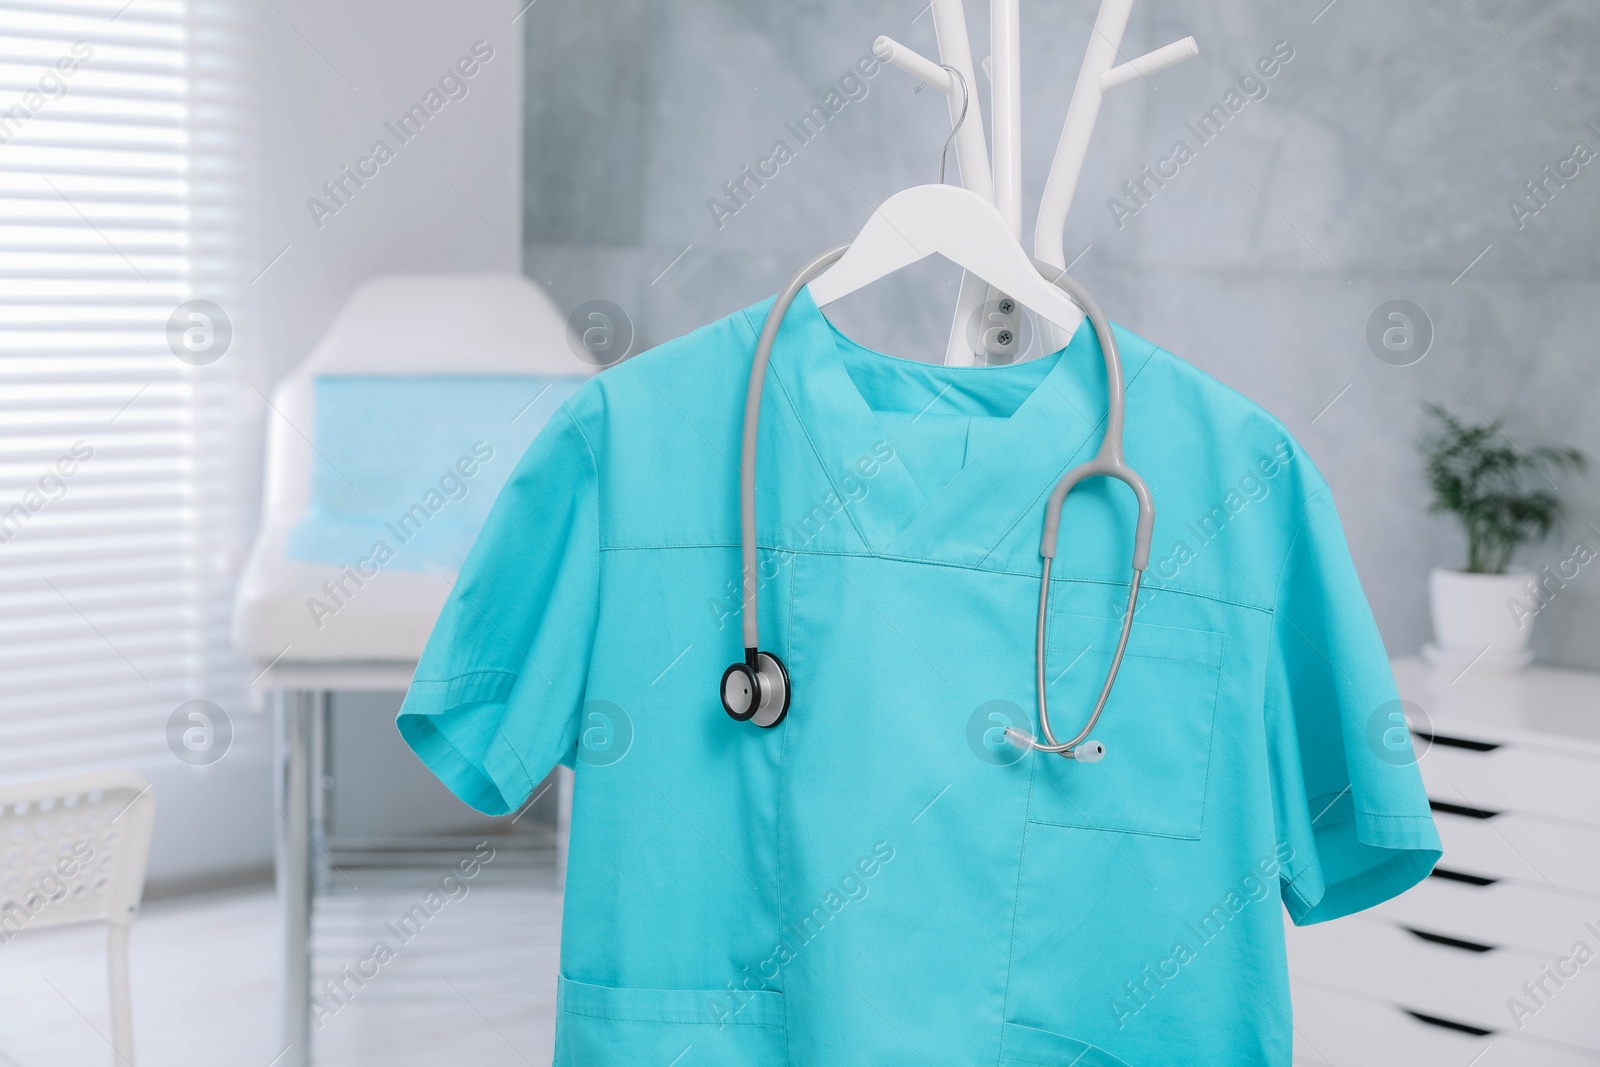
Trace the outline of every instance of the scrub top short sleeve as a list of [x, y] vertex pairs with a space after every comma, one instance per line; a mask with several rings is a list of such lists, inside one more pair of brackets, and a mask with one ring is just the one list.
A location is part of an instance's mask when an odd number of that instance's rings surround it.
[[573, 749], [598, 609], [599, 537], [596, 463], [582, 430], [564, 404], [530, 446], [498, 498], [435, 625], [397, 719], [403, 738], [437, 777], [468, 805], [493, 816], [519, 808], [550, 768]]
[[1324, 486], [1304, 500], [1302, 522], [1282, 566], [1276, 592], [1273, 641], [1266, 682], [1266, 715], [1283, 899], [1294, 923], [1304, 926], [1363, 910], [1404, 891], [1427, 875], [1442, 854], [1386, 653], [1351, 559], [1330, 495]]

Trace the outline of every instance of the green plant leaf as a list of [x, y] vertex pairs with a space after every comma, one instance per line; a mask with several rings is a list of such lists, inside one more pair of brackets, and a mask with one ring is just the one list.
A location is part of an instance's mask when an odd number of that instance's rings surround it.
[[1588, 469], [1588, 456], [1572, 446], [1543, 445], [1526, 451], [1515, 446], [1496, 423], [1465, 424], [1440, 405], [1429, 403], [1423, 406], [1431, 421], [1419, 444], [1430, 494], [1428, 512], [1455, 515], [1466, 533], [1468, 544], [1467, 571], [1481, 573], [1504, 573], [1519, 546], [1546, 539], [1564, 514], [1564, 502], [1551, 490], [1548, 470], [1582, 472]]

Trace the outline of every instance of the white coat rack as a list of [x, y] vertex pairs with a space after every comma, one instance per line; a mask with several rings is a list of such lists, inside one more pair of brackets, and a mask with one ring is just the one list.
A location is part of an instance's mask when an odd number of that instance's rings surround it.
[[[986, 143], [963, 0], [932, 0], [931, 8], [940, 56], [938, 63], [883, 35], [872, 46], [876, 56], [946, 93], [953, 124], [967, 111], [954, 136], [962, 186], [993, 203], [1020, 242], [1022, 229], [1021, 176], [1020, 0], [991, 0], [991, 55], [988, 62], [994, 130], [992, 158]], [[1033, 256], [1057, 268], [1065, 268], [1064, 229], [1104, 94], [1198, 55], [1196, 39], [1188, 37], [1128, 61], [1116, 63], [1134, 0], [1102, 0], [1054, 155], [1037, 216]], [[979, 356], [969, 325], [989, 307], [991, 315], [1020, 317], [1020, 310], [1007, 308], [982, 280], [964, 273], [946, 355], [946, 364], [973, 365]], [[1044, 324], [1053, 348], [1066, 341], [1059, 330]], [[1020, 321], [1011, 322], [1014, 337]]]

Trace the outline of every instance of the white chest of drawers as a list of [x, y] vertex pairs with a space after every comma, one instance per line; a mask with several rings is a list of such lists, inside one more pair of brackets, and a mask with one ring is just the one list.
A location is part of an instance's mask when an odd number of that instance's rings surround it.
[[1437, 870], [1413, 890], [1366, 913], [1307, 928], [1288, 928], [1289, 958], [1295, 1014], [1295, 1064], [1341, 1067], [1568, 1067], [1600, 1063], [1600, 674], [1536, 667], [1512, 676], [1470, 671], [1454, 681], [1413, 659], [1394, 663], [1402, 697], [1422, 708], [1429, 724], [1413, 723], [1422, 772], [1445, 851]]

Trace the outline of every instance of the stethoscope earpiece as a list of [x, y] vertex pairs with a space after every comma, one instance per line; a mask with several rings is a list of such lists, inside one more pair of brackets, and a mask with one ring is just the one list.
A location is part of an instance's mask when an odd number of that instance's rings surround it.
[[1096, 763], [1103, 759], [1106, 750], [1104, 745], [1096, 740], [1089, 740], [1081, 743], [1070, 753], [1075, 760], [1085, 763]]
[[1043, 751], [1051, 751], [1083, 763], [1096, 763], [1101, 761], [1107, 752], [1103, 743], [1092, 739], [1083, 741], [1070, 749], [1050, 749], [1039, 745], [1036, 739], [1024, 732], [1013, 727], [1008, 727], [1005, 731], [1006, 738], [1015, 747], [1025, 750], [1038, 748]]

